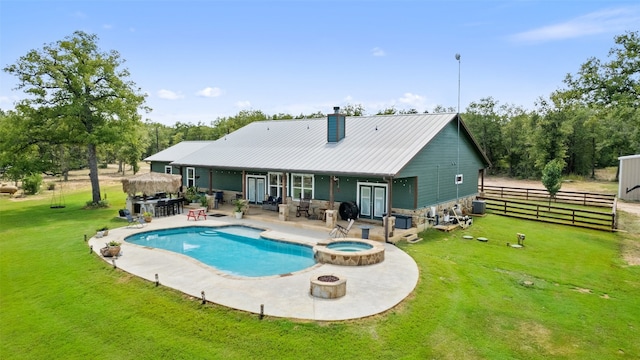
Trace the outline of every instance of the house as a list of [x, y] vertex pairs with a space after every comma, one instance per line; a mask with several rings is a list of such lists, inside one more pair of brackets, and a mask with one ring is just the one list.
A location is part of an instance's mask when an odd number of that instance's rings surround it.
[[640, 154], [635, 155], [631, 155], [619, 157], [619, 183], [618, 198], [629, 201], [640, 201]]
[[223, 191], [226, 198], [239, 194], [251, 203], [260, 204], [270, 196], [286, 199], [285, 203], [296, 204], [302, 199], [307, 199], [318, 207], [338, 210], [337, 204], [356, 204], [358, 218], [378, 220], [388, 213], [410, 214], [418, 218], [433, 217], [431, 207], [442, 209], [457, 203], [468, 209], [478, 190], [478, 185], [490, 163], [458, 115], [451, 113], [348, 117], [339, 113], [339, 108], [334, 108], [334, 112], [323, 119], [278, 120], [253, 122], [215, 141], [203, 142], [183, 142], [144, 159], [151, 163], [151, 171], [182, 173], [184, 186], [194, 186], [210, 194]]

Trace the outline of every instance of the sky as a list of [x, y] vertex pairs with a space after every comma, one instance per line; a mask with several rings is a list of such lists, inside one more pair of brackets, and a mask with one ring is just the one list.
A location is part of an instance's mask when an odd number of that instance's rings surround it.
[[[269, 115], [284, 113], [292, 115], [333, 112], [333, 107], [360, 103], [368, 115], [390, 107], [402, 110], [432, 111], [436, 106], [459, 108], [463, 112], [470, 103], [489, 97], [499, 102], [533, 110], [538, 99], [564, 87], [563, 80], [568, 73], [576, 74], [583, 63], [593, 57], [606, 61], [616, 35], [640, 30], [640, 3], [636, 0], [510, 0], [506, 1], [420, 0], [326, 0], [268, 1], [250, 0], [148, 1], [144, 0], [72, 1], [0, 0], [0, 68], [17, 63], [22, 56], [70, 36], [77, 30], [97, 35], [99, 48], [104, 52], [116, 50], [124, 60], [132, 81], [147, 95], [146, 103], [153, 111], [144, 114], [142, 119], [174, 126], [175, 122], [209, 124], [218, 118], [236, 115], [240, 110], [259, 110]], [[24, 93], [16, 89], [17, 77], [0, 71], [0, 109], [11, 110]]]

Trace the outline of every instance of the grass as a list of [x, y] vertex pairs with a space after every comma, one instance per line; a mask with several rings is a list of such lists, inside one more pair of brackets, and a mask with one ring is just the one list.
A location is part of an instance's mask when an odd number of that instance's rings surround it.
[[[410, 298], [387, 313], [355, 321], [328, 323], [265, 318], [211, 304], [201, 305], [199, 301], [176, 291], [141, 280], [109, 265], [90, 253], [82, 237], [107, 224], [111, 228], [126, 224], [115, 217], [122, 194], [119, 185], [102, 188], [112, 203], [112, 209], [81, 210], [91, 193], [86, 190], [65, 194], [66, 208], [49, 209], [50, 199], [11, 201], [4, 196], [0, 200], [0, 359], [64, 358], [69, 359], [221, 359], [302, 359], [313, 358], [336, 359], [550, 359], [597, 359], [640, 358], [640, 344], [636, 336], [640, 326], [640, 267], [627, 265], [621, 258], [624, 243], [637, 245], [640, 240], [631, 233], [610, 233], [531, 222], [491, 215], [475, 219], [471, 228], [450, 233], [426, 231], [422, 242], [398, 245], [414, 258], [420, 269], [420, 282]], [[526, 233], [525, 249], [514, 249], [506, 246], [506, 242], [515, 243], [517, 232]], [[489, 243], [461, 239], [465, 234], [489, 237]], [[637, 220], [623, 218], [632, 227]]]

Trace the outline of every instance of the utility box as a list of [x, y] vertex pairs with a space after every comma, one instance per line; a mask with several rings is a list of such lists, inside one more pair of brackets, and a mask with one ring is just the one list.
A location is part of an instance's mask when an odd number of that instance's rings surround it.
[[472, 213], [475, 214], [484, 214], [486, 210], [486, 202], [484, 201], [478, 200], [474, 200], [472, 203]]
[[412, 226], [412, 216], [410, 215], [394, 214], [392, 215], [395, 216], [396, 220], [395, 221], [395, 227], [399, 229], [410, 229]]

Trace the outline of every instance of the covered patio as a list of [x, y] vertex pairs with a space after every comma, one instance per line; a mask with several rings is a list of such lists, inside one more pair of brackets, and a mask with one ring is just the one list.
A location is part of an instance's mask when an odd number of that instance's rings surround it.
[[[267, 210], [258, 204], [249, 204], [243, 218], [246, 219], [278, 224], [303, 229], [307, 229], [320, 232], [326, 232], [327, 236], [334, 227], [328, 226], [326, 221], [322, 219], [318, 207], [310, 206], [310, 217], [302, 216], [296, 217], [296, 205], [290, 205], [289, 210], [289, 215], [286, 221], [281, 220], [278, 211]], [[382, 221], [374, 221], [366, 219], [357, 219], [348, 233], [348, 237], [355, 238], [363, 238], [363, 232], [368, 234], [368, 239], [385, 242], [385, 228]], [[403, 229], [395, 228], [393, 218], [390, 224], [390, 233], [387, 241], [393, 244], [403, 240], [412, 242], [418, 239], [417, 233], [422, 230], [422, 227], [412, 227], [408, 229]], [[227, 216], [234, 217], [234, 207], [232, 203], [227, 202], [219, 205], [217, 209], [212, 208], [207, 210], [207, 216], [211, 218], [222, 218]], [[335, 223], [344, 227], [348, 227], [348, 221], [342, 219], [338, 216]], [[188, 205], [185, 209], [189, 209]]]

